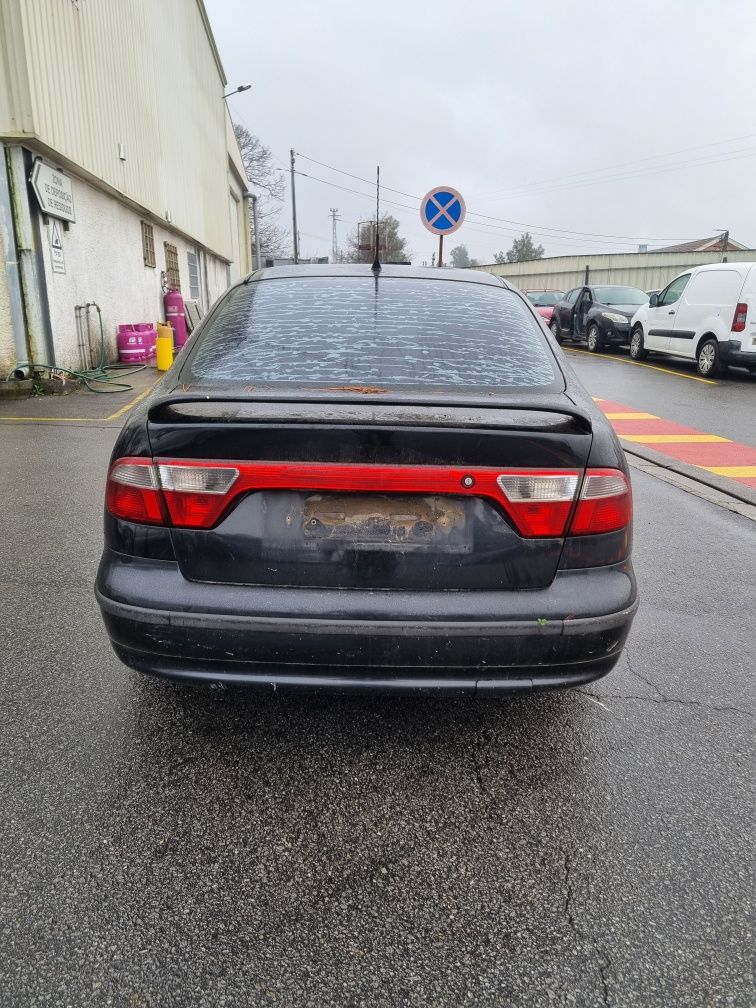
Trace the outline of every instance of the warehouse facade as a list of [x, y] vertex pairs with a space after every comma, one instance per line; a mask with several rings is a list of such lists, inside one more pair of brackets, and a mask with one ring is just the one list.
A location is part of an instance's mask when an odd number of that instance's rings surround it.
[[247, 181], [223, 95], [227, 83], [202, 0], [4, 0], [0, 6], [0, 247], [6, 267], [0, 271], [0, 380], [19, 362], [29, 361], [78, 370], [91, 362], [90, 347], [82, 345], [81, 306], [96, 304], [101, 312], [108, 357], [114, 359], [118, 324], [163, 319], [163, 288], [175, 285], [204, 311], [230, 283], [251, 269]]
[[[668, 251], [553, 257], [521, 262], [483, 265], [476, 268], [505, 278], [522, 290], [550, 289], [568, 291], [585, 283], [626, 285], [639, 288], [645, 291], [662, 289], [677, 275], [692, 267], [721, 261], [722, 251]], [[729, 261], [756, 261], [756, 250], [741, 249], [728, 249], [727, 256]]]

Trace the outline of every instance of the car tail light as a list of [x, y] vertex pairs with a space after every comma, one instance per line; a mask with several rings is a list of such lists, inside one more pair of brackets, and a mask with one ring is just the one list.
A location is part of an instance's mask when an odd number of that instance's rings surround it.
[[738, 303], [735, 310], [732, 324], [731, 331], [736, 332], [742, 332], [745, 330], [748, 307], [747, 303]]
[[132, 522], [165, 525], [166, 517], [162, 495], [159, 488], [157, 472], [151, 459], [123, 458], [114, 463], [109, 473], [106, 492], [106, 506], [108, 511], [115, 516]]
[[180, 527], [197, 528], [210, 527], [215, 524], [229, 503], [229, 492], [240, 476], [239, 468], [222, 465], [206, 465], [159, 464], [157, 468], [164, 497], [172, 524]]
[[123, 458], [114, 463], [109, 474], [106, 498], [107, 509], [116, 517], [135, 522], [199, 529], [212, 529], [235, 500], [245, 493], [266, 490], [443, 494], [486, 498], [498, 504], [522, 537], [561, 537], [567, 534], [583, 535], [616, 530], [628, 525], [631, 513], [630, 485], [620, 470], [591, 469], [586, 472], [577, 505], [575, 499], [582, 474], [581, 470], [504, 470], [489, 467], [401, 466], [343, 463], [182, 461]]
[[569, 534], [577, 536], [619, 531], [629, 525], [632, 517], [632, 495], [629, 482], [622, 471], [611, 469], [588, 469], [586, 474], [578, 503], [570, 527]]
[[563, 535], [574, 500], [579, 477], [577, 472], [556, 473], [541, 472], [537, 473], [512, 473], [498, 476], [497, 482], [509, 503], [508, 512], [521, 534], [527, 537], [558, 537]]

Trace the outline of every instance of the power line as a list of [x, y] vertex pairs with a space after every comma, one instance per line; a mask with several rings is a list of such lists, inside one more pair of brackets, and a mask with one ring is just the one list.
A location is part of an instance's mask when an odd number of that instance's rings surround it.
[[506, 195], [502, 194], [497, 198], [504, 199], [519, 199], [529, 196], [540, 195], [552, 192], [566, 191], [613, 182], [630, 181], [636, 179], [692, 167], [698, 167], [742, 159], [756, 156], [756, 148], [748, 148], [728, 152], [725, 156], [712, 158], [708, 155], [698, 158], [667, 165], [653, 166], [646, 170], [622, 172], [612, 175], [593, 178], [540, 188], [524, 188], [520, 191], [512, 191]]
[[[530, 231], [533, 236], [557, 244], [574, 246], [578, 242], [591, 245], [605, 246], [610, 243], [606, 241], [594, 241], [590, 239], [612, 239], [631, 238], [631, 236], [616, 236], [549, 228], [545, 226], [535, 225], [469, 212], [468, 217], [482, 216], [488, 219], [465, 224], [467, 230], [477, 230], [481, 233], [508, 233], [519, 234], [520, 230], [510, 227], [497, 227], [493, 224], [488, 224], [487, 220], [509, 224], [515, 224]], [[296, 170], [295, 174], [311, 180], [372, 201], [373, 196], [313, 175]], [[626, 241], [616, 240], [613, 243], [634, 248], [642, 241], [682, 241], [686, 239], [656, 238], [657, 239], [645, 238]], [[411, 212], [415, 217], [418, 213], [417, 206], [411, 206], [384, 198], [386, 204]], [[572, 242], [563, 239], [572, 237]], [[556, 235], [548, 232], [559, 231]], [[488, 227], [491, 231], [481, 231]], [[477, 228], [471, 226], [477, 224]]]
[[542, 186], [571, 179], [602, 174], [606, 172], [624, 168], [689, 152], [741, 141], [755, 137], [756, 133], [750, 133], [744, 135], [710, 143], [691, 146], [662, 154], [652, 155], [642, 158], [626, 161], [602, 168], [587, 170], [543, 180], [506, 190], [499, 190], [478, 195], [472, 198], [480, 199], [538, 188]]

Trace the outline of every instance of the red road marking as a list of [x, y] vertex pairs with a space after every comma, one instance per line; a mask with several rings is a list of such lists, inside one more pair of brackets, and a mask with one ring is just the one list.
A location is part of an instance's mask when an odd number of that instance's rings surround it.
[[[756, 467], [756, 448], [728, 440], [713, 442], [666, 442], [662, 441], [648, 442], [648, 447], [675, 459], [710, 471], [712, 467], [737, 467], [750, 470]], [[629, 436], [642, 437], [650, 435], [706, 436], [705, 432], [662, 418], [634, 419], [617, 417], [610, 420], [615, 431], [620, 438]], [[637, 408], [609, 400], [597, 399], [597, 405], [606, 414], [631, 414], [642, 412]], [[749, 471], [738, 475], [728, 474], [724, 478], [732, 479], [743, 485], [756, 488], [756, 473]], [[633, 440], [632, 444], [644, 444]]]

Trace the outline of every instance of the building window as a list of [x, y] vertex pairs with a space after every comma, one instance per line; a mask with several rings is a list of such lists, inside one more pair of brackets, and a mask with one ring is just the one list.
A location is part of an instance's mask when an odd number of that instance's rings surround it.
[[201, 290], [198, 254], [194, 251], [187, 251], [188, 270], [190, 289], [190, 300], [200, 301], [201, 296]]
[[154, 268], [156, 265], [153, 226], [143, 221], [142, 220], [141, 226], [143, 253], [144, 266]]
[[180, 290], [180, 278], [177, 247], [165, 241], [164, 245], [167, 281], [170, 288], [176, 290]]

